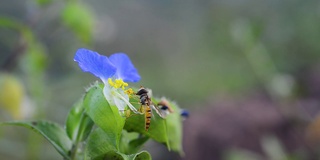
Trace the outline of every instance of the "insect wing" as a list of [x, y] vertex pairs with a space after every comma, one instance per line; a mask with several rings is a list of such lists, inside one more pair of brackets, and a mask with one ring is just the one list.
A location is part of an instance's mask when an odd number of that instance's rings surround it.
[[155, 110], [158, 115], [162, 118], [166, 118], [166, 114], [164, 110], [161, 110], [158, 106], [152, 105], [151, 106], [153, 110]]

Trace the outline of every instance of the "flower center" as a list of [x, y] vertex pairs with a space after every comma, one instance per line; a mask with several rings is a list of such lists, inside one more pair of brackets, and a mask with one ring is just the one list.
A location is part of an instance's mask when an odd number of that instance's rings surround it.
[[134, 92], [132, 88], [125, 89], [128, 85], [129, 84], [125, 82], [121, 79], [117, 79], [113, 81], [111, 78], [108, 78], [108, 82], [110, 86], [115, 87], [113, 88], [117, 89], [121, 88], [124, 92], [125, 93], [130, 96], [130, 95], [134, 94]]

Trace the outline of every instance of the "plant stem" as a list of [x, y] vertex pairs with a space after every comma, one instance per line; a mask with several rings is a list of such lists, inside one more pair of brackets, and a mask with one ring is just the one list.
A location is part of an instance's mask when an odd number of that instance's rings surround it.
[[77, 135], [74, 143], [71, 150], [70, 156], [71, 160], [76, 160], [78, 147], [82, 137], [83, 137], [83, 127], [86, 127], [83, 124], [84, 120], [86, 116], [86, 114], [84, 113], [82, 113], [79, 124], [79, 127], [77, 131]]
[[76, 156], [79, 144], [79, 142], [76, 142], [72, 147], [71, 151], [71, 155], [70, 156], [71, 160], [76, 160]]

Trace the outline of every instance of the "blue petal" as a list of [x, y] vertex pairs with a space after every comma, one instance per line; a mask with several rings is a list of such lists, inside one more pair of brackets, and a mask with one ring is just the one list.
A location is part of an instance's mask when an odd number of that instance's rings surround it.
[[83, 49], [78, 49], [75, 55], [74, 60], [74, 61], [78, 62], [79, 67], [85, 72], [89, 72], [96, 76], [97, 77], [103, 80], [105, 80], [111, 77], [115, 74], [117, 69], [116, 68], [110, 61], [106, 56], [101, 55], [96, 52], [86, 49], [81, 48]]
[[121, 78], [123, 81], [128, 82], [138, 82], [141, 78], [137, 70], [132, 63], [130, 59], [126, 54], [122, 53], [115, 53], [109, 57], [109, 59], [112, 63], [112, 64], [116, 66], [117, 70], [115, 74], [115, 78]]

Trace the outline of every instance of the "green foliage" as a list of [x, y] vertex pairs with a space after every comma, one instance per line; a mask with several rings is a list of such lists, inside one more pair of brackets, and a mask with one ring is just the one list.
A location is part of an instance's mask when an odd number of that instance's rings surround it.
[[149, 153], [145, 151], [140, 152], [135, 154], [129, 155], [125, 155], [121, 153], [117, 152], [116, 152], [111, 151], [107, 153], [94, 159], [95, 160], [111, 160], [109, 159], [116, 160], [151, 160], [151, 157]]
[[138, 152], [145, 142], [149, 140], [149, 137], [145, 136], [142, 136], [142, 135], [135, 132], [133, 132], [129, 133], [124, 130], [123, 130], [121, 139], [120, 148], [121, 153], [130, 154], [132, 154]]
[[83, 103], [82, 99], [76, 103], [70, 111], [67, 118], [66, 125], [66, 130], [67, 134], [71, 140], [75, 143], [84, 141], [87, 138], [91, 131], [94, 124], [94, 123], [91, 119], [84, 111]]
[[[151, 159], [150, 155], [145, 151], [137, 153], [138, 149], [150, 138], [148, 137], [139, 137], [138, 134], [130, 134], [122, 130], [124, 126], [125, 121], [125, 117], [121, 116], [115, 106], [110, 106], [104, 97], [100, 86], [92, 86], [87, 93], [84, 99], [84, 105], [88, 114], [93, 120], [98, 127], [90, 135], [87, 142], [86, 151], [86, 156], [90, 159], [100, 160], [101, 159], [121, 159], [125, 160], [144, 159]], [[136, 130], [145, 124], [143, 123], [131, 128]], [[141, 115], [137, 115], [136, 117], [141, 117]], [[148, 134], [154, 137], [156, 135]], [[159, 128], [157, 131], [162, 132]], [[144, 130], [144, 127], [141, 128]], [[138, 122], [134, 124], [138, 124]]]
[[46, 68], [47, 62], [47, 57], [45, 47], [40, 43], [31, 43], [33, 44], [29, 44], [29, 46], [26, 52], [25, 59], [24, 57], [25, 63], [25, 68], [29, 74], [37, 75], [43, 73], [44, 69]]
[[[170, 151], [170, 146], [175, 151], [182, 153], [181, 143], [182, 131], [180, 114], [180, 110], [174, 103], [170, 103], [171, 107], [177, 112], [168, 115], [166, 119], [161, 118], [155, 111], [148, 131], [145, 130], [145, 121], [144, 114], [134, 114], [127, 118], [120, 114], [116, 106], [111, 106], [105, 98], [103, 92], [102, 85], [96, 84], [88, 89], [84, 97], [79, 100], [71, 109], [67, 117], [65, 131], [58, 125], [54, 123], [45, 121], [31, 122], [21, 122], [23, 121], [1, 123], [7, 125], [22, 126], [33, 130], [45, 137], [65, 159], [82, 159], [82, 158], [98, 160], [110, 159], [129, 160], [151, 160], [150, 154], [146, 151], [139, 152], [140, 148], [150, 139], [165, 144]], [[82, 145], [86, 145], [84, 150], [78, 149]], [[131, 101], [138, 101], [133, 97]], [[94, 123], [97, 127], [93, 129]]]
[[35, 0], [38, 5], [42, 6], [47, 5], [53, 2], [51, 1], [53, 0]]
[[75, 34], [77, 36], [85, 43], [89, 43], [91, 42], [92, 30], [94, 22], [93, 21], [93, 16], [86, 6], [81, 4], [81, 3], [73, 1], [69, 1], [66, 5], [63, 12], [62, 13], [62, 20], [64, 24], [72, 30]]
[[147, 137], [134, 139], [128, 143], [122, 139], [129, 138], [125, 136], [128, 134], [123, 135], [121, 139], [121, 146], [125, 146], [131, 150], [131, 153], [122, 152], [119, 150], [111, 143], [110, 138], [101, 128], [97, 128], [96, 130], [91, 133], [88, 139], [86, 150], [86, 154], [87, 158], [97, 160], [109, 159], [130, 160], [146, 160], [151, 159], [151, 157], [149, 153], [145, 151], [139, 152], [137, 150], [141, 145], [145, 143], [148, 139]]
[[[150, 128], [147, 132], [145, 129], [145, 114], [133, 114], [128, 118], [120, 114], [117, 107], [109, 105], [103, 94], [103, 90], [101, 85], [95, 85], [90, 88], [82, 99], [79, 100], [71, 109], [67, 117], [65, 130], [55, 123], [43, 121], [35, 122], [6, 122], [1, 125], [7, 125], [22, 126], [31, 129], [44, 136], [57, 150], [65, 159], [79, 159], [84, 156], [93, 159], [108, 159], [117, 157], [124, 160], [139, 159], [151, 159], [150, 154], [145, 151], [139, 152], [141, 147], [150, 139], [166, 145], [170, 151], [173, 144], [173, 150], [181, 153], [181, 147], [175, 143], [181, 144], [181, 119], [178, 118], [179, 114], [168, 118], [175, 122], [167, 122], [167, 120], [162, 118], [153, 111]], [[32, 96], [37, 97], [41, 102], [44, 89], [44, 73], [47, 66], [47, 50], [46, 45], [37, 39], [32, 27], [11, 18], [5, 17], [0, 17], [0, 27], [11, 29], [17, 31], [23, 39], [22, 45], [24, 54], [21, 60], [22, 67], [27, 76], [29, 89]], [[93, 16], [86, 6], [76, 1], [68, 1], [61, 13], [62, 22], [68, 27], [85, 43], [90, 43], [93, 25]], [[35, 0], [34, 2], [40, 6], [46, 5], [54, 1], [48, 0]], [[85, 150], [78, 149], [85, 144]], [[37, 112], [41, 113], [42, 108], [37, 108]], [[37, 102], [37, 106], [42, 106], [39, 102]], [[138, 102], [135, 107], [139, 108]], [[172, 133], [177, 131], [177, 135]], [[170, 138], [171, 134], [174, 138]]]
[[31, 122], [23, 121], [11, 121], [13, 122], [8, 122], [0, 123], [0, 125], [20, 126], [30, 129], [40, 134], [48, 140], [54, 147], [64, 158], [69, 159], [68, 154], [72, 144], [71, 140], [68, 137], [63, 129], [57, 124], [52, 122], [44, 121], [35, 121]]
[[174, 111], [174, 113], [168, 115], [166, 118], [167, 135], [169, 143], [170, 149], [177, 152], [181, 154], [179, 155], [183, 155], [182, 142], [182, 119], [180, 115], [181, 110], [177, 105], [176, 103], [170, 102], [169, 103], [170, 105]]
[[109, 152], [114, 151], [114, 152], [117, 150], [115, 145], [112, 142], [112, 137], [108, 137], [110, 136], [104, 132], [101, 128], [98, 128], [92, 132], [89, 137], [88, 140], [86, 148], [86, 154], [88, 157], [93, 159], [103, 155]]
[[14, 19], [10, 17], [4, 17], [0, 16], [0, 27], [8, 28], [13, 29], [19, 32], [25, 40], [31, 43], [33, 43], [35, 38], [34, 39], [34, 35], [31, 29], [27, 26]]
[[25, 95], [24, 87], [17, 77], [13, 76], [9, 74], [0, 72], [0, 108], [5, 110], [15, 119], [21, 119], [22, 117], [21, 108], [21, 104]]
[[128, 158], [126, 159], [131, 160], [151, 160], [152, 159], [150, 154], [149, 153], [145, 151], [142, 151], [136, 154], [134, 154], [127, 156]]
[[168, 142], [168, 138], [167, 134], [166, 123], [164, 119], [163, 119], [158, 115], [154, 112], [153, 111], [153, 116], [151, 119], [150, 127], [148, 131], [145, 130], [145, 120], [144, 115], [133, 115], [128, 118], [127, 119], [124, 128], [126, 130], [129, 132], [137, 132], [147, 136], [151, 138], [160, 143], [164, 143], [165, 144], [170, 148], [170, 146]]
[[98, 126], [108, 135], [109, 139], [114, 147], [118, 149], [119, 147], [119, 143], [122, 129], [125, 122], [125, 117], [120, 116], [119, 112], [116, 106], [110, 106], [103, 94], [102, 88], [98, 86], [94, 86], [88, 91], [84, 98], [84, 105], [86, 113], [88, 114], [97, 126]]

